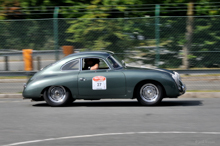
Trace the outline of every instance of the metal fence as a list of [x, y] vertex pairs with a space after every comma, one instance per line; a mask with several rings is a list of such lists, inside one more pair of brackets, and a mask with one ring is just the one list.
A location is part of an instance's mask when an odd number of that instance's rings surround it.
[[[188, 43], [186, 39], [187, 25], [187, 17], [146, 17], [142, 18], [128, 18], [106, 19], [49, 19], [27, 20], [0, 20], [0, 70], [3, 71], [6, 69], [5, 64], [5, 56], [8, 56], [8, 71], [22, 71], [24, 68], [22, 53], [21, 49], [34, 49], [33, 58], [35, 62], [34, 70], [38, 70], [37, 66], [37, 57], [41, 57], [41, 65], [42, 67], [56, 60], [56, 54], [57, 52], [60, 60], [64, 56], [61, 49], [61, 46], [68, 45], [74, 46], [74, 50], [80, 51], [93, 50], [107, 50], [115, 52], [119, 56], [128, 64], [138, 66], [142, 65], [149, 67], [158, 65], [162, 68], [177, 69], [177, 68], [181, 69], [183, 66], [184, 53], [183, 48], [186, 43]], [[189, 68], [198, 68], [202, 69], [213, 68], [220, 69], [220, 16], [201, 16], [199, 17], [193, 17], [193, 21], [191, 25], [193, 29], [191, 39], [189, 40], [191, 45], [188, 49], [187, 59], [189, 63]], [[210, 89], [218, 90], [219, 80], [220, 79], [216, 78], [213, 80], [211, 79], [201, 83], [192, 79], [189, 86], [191, 90], [212, 90]], [[57, 25], [58, 31], [53, 30], [55, 25]], [[206, 87], [203, 85], [210, 82], [210, 86]], [[54, 50], [58, 47], [58, 51]]]
[[[166, 68], [181, 68], [183, 64], [182, 62], [184, 54], [183, 47], [186, 42], [186, 25], [187, 17], [159, 17], [159, 29], [155, 29], [157, 24], [155, 24], [157, 17], [148, 17], [144, 18], [129, 18], [107, 19], [58, 19], [58, 48], [64, 45], [72, 45], [76, 49], [80, 51], [91, 50], [108, 50], [117, 53], [129, 63], [145, 65], [151, 66], [155, 66], [157, 60], [159, 63], [159, 67]], [[21, 20], [11, 21], [5, 20], [0, 21], [0, 55], [3, 56], [8, 55], [10, 59], [8, 60], [16, 60], [15, 53], [11, 56], [2, 51], [29, 49], [40, 50], [53, 50], [56, 48], [54, 38], [55, 34], [53, 28], [55, 19], [41, 19], [39, 20]], [[188, 51], [188, 58], [190, 68], [220, 68], [220, 62], [219, 56], [220, 52], [220, 31], [220, 16], [202, 17], [194, 17], [193, 24], [193, 30], [191, 42], [191, 46]], [[156, 40], [160, 41], [158, 52], [157, 49]], [[156, 39], [155, 32], [159, 32], [160, 36]]]

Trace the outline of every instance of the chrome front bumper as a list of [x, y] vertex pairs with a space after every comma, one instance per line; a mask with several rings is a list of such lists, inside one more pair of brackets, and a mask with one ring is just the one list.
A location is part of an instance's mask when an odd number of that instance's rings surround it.
[[186, 91], [186, 85], [185, 84], [181, 84], [183, 85], [179, 86], [179, 89], [180, 93], [179, 91], [180, 95], [183, 95]]
[[179, 91], [179, 95], [181, 95], [185, 93], [186, 91], [186, 85], [182, 83], [180, 76], [177, 72], [173, 72], [175, 73], [171, 74], [173, 79], [174, 79], [175, 82], [177, 86]]

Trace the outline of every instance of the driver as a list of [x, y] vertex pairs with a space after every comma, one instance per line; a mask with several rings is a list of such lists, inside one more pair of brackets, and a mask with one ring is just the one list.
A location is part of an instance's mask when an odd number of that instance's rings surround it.
[[99, 59], [91, 58], [87, 58], [86, 57], [85, 62], [84, 70], [97, 70], [99, 67], [99, 61], [100, 63]]

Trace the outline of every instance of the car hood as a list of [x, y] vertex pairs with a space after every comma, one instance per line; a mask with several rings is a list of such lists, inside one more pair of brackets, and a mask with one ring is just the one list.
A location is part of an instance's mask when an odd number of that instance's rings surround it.
[[170, 70], [163, 69], [157, 68], [150, 68], [142, 66], [127, 66], [126, 64], [126, 69], [131, 69], [138, 70], [136, 69], [141, 70], [153, 70], [163, 72], [174, 74], [174, 71]]

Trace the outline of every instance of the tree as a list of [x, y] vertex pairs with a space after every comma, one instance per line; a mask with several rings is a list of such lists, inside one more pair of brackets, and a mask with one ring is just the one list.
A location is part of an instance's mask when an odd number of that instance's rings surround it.
[[20, 16], [21, 12], [19, 11], [20, 9], [20, 2], [17, 0], [10, 0], [6, 1], [0, 1], [0, 19], [21, 19], [23, 18], [21, 14]]
[[187, 16], [186, 27], [186, 41], [183, 47], [183, 65], [185, 69], [189, 69], [188, 56], [188, 52], [190, 49], [192, 45], [192, 41], [193, 29], [193, 20], [194, 22], [193, 13], [194, 5], [193, 1], [190, 1], [188, 4], [187, 14], [188, 18]]
[[[86, 6], [87, 12], [88, 13], [86, 13], [79, 18], [81, 19], [77, 19], [68, 22], [72, 25], [65, 31], [72, 34], [72, 38], [71, 36], [67, 41], [72, 42], [77, 42], [82, 44], [84, 48], [90, 49], [93, 50], [98, 50], [105, 49], [117, 52], [123, 52], [123, 50], [131, 48], [134, 46], [134, 41], [131, 40], [130, 37], [132, 31], [126, 32], [126, 30], [132, 30], [136, 29], [129, 26], [135, 25], [130, 21], [123, 19], [102, 19], [105, 18], [110, 18], [117, 17], [118, 14], [112, 13], [106, 13], [104, 12], [115, 11], [113, 12], [120, 11], [125, 11], [123, 10], [127, 8], [124, 6], [115, 6], [119, 4], [123, 5], [130, 4], [134, 4], [135, 1], [116, 1], [118, 2], [114, 1], [103, 0], [105, 1], [97, 0], [93, 0], [90, 5]], [[105, 5], [114, 5], [114, 6], [114, 8], [110, 7], [106, 7]], [[104, 11], [100, 13], [100, 10]], [[87, 18], [92, 18], [90, 19], [85, 19]], [[102, 18], [100, 19], [95, 19], [97, 18]], [[99, 5], [102, 4], [101, 6]]]

